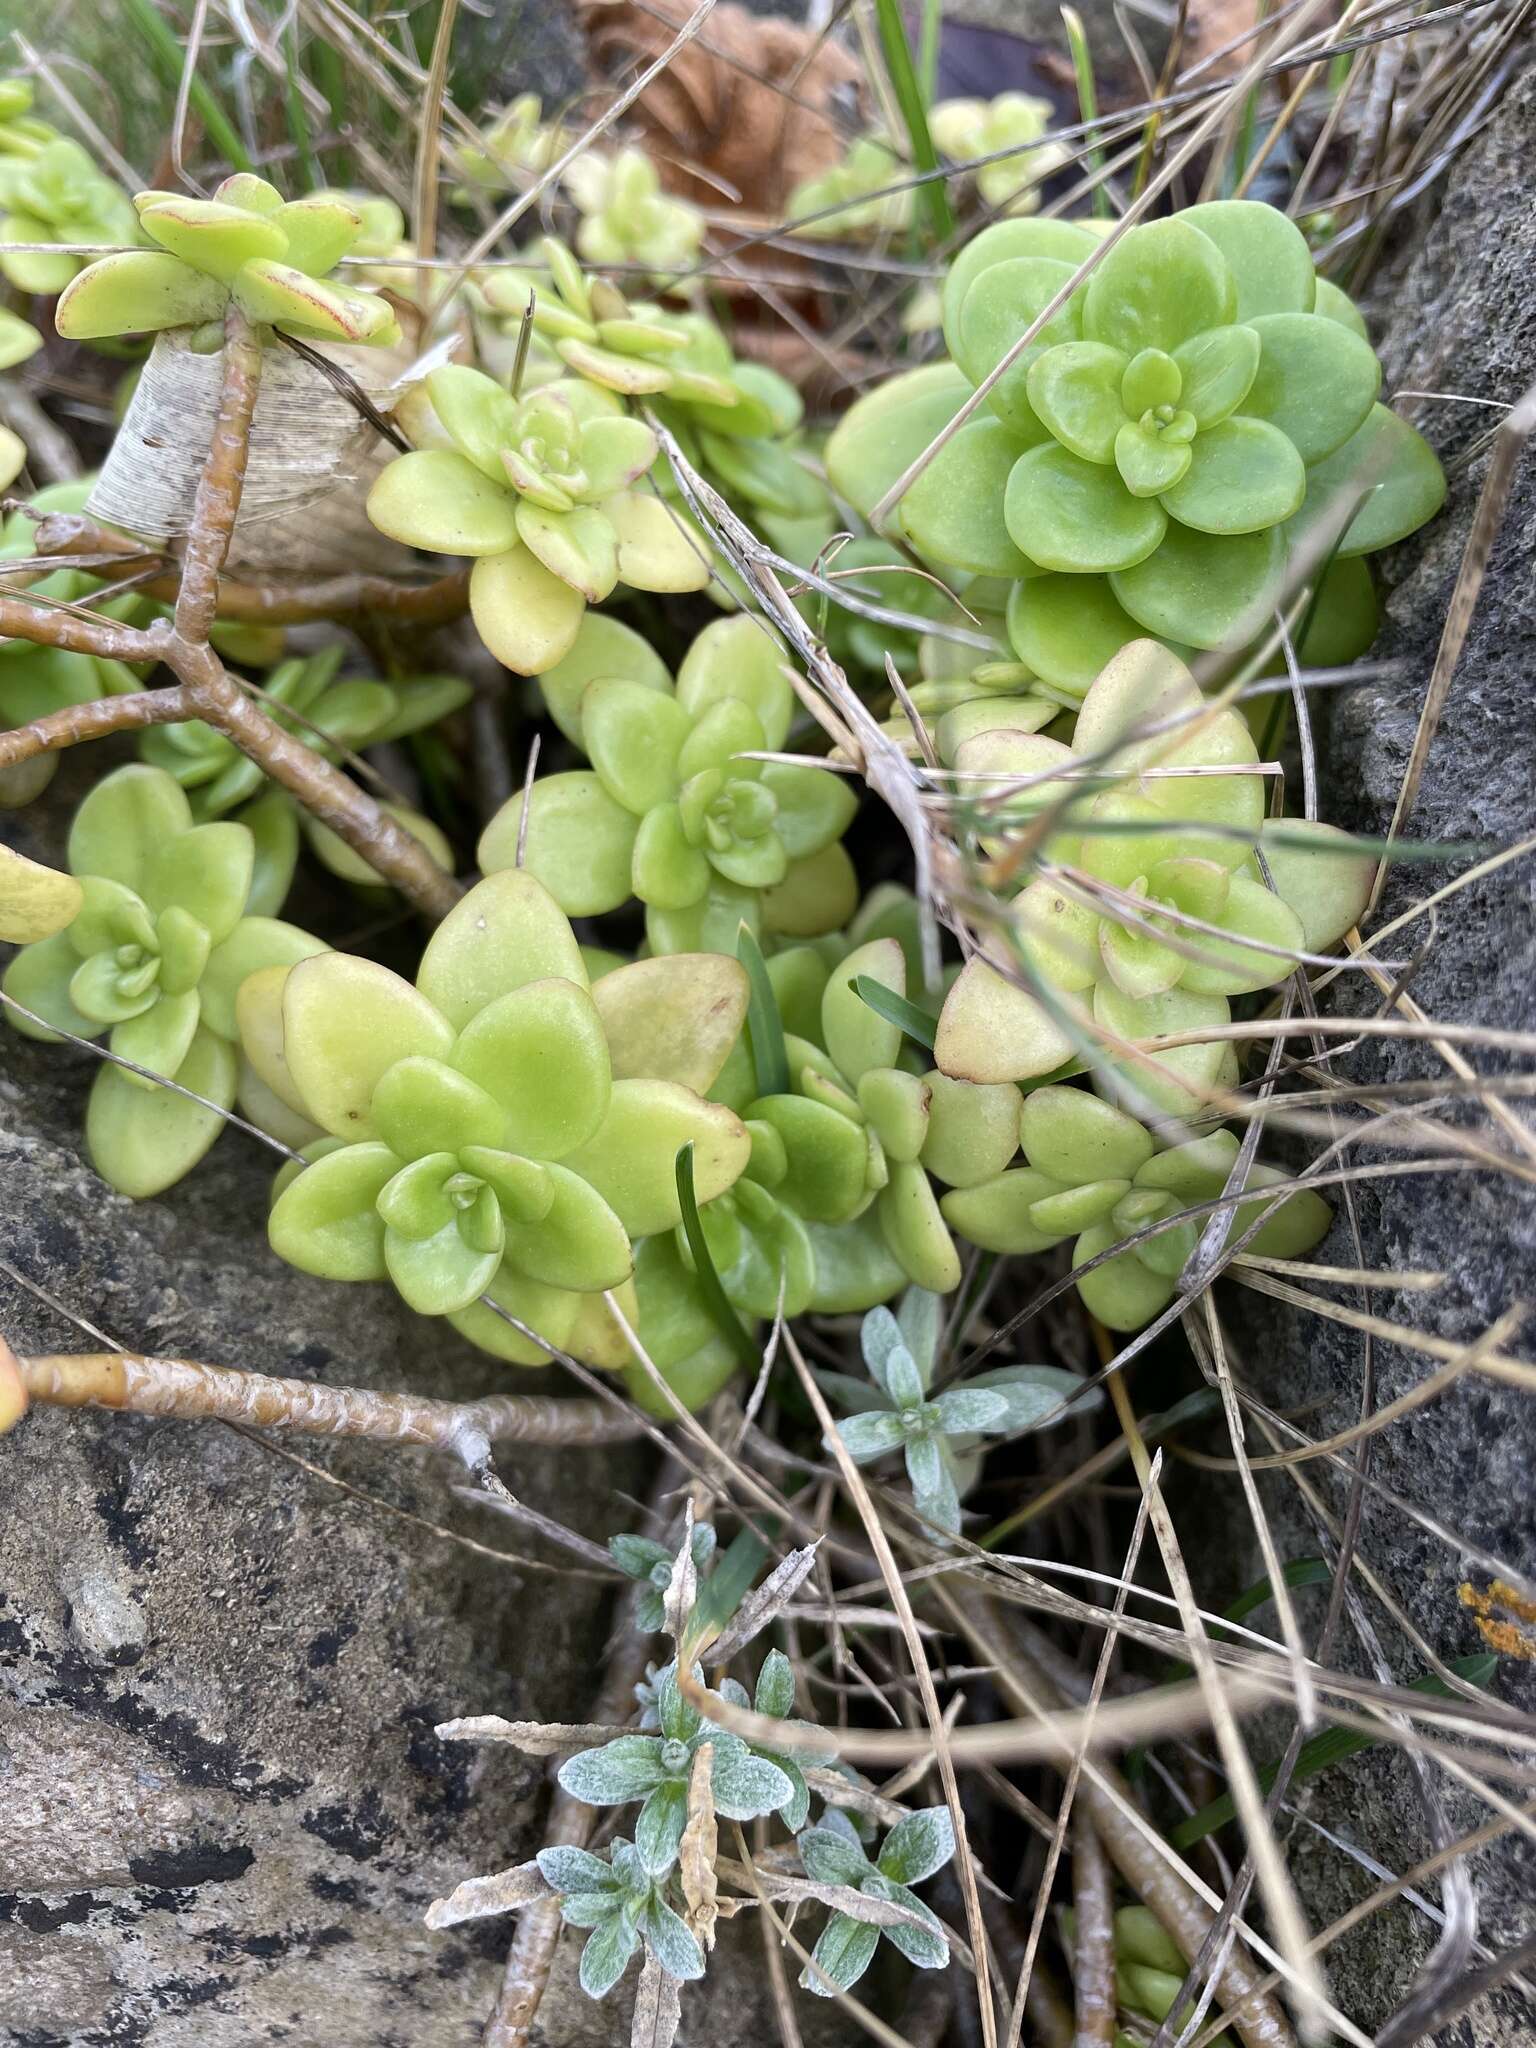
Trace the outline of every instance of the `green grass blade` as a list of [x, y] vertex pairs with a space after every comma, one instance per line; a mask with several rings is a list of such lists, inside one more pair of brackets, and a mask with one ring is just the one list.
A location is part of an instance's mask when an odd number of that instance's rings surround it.
[[[920, 87], [898, 0], [876, 0], [876, 14], [881, 48], [892, 89], [905, 126], [914, 165], [922, 173], [939, 169], [939, 160], [929, 129], [923, 91]], [[919, 209], [926, 217], [931, 234], [940, 241], [953, 233], [953, 216], [943, 179], [937, 177], [916, 188]]]
[[747, 975], [749, 986], [747, 1028], [755, 1069], [759, 1096], [790, 1093], [790, 1076], [781, 1017], [761, 948], [746, 922], [740, 923], [736, 955]]
[[[1061, 12], [1076, 80], [1080, 117], [1084, 124], [1094, 124], [1098, 117], [1096, 86], [1092, 56], [1082, 19], [1075, 8], [1063, 5]], [[1110, 218], [1113, 211], [1105, 185], [1102, 181], [1093, 188], [1093, 211], [1098, 218]], [[1102, 170], [1105, 161], [1102, 149], [1092, 148], [1085, 154], [1088, 167], [1096, 173]]]
[[[1299, 1753], [1291, 1783], [1300, 1784], [1353, 1754], [1378, 1745], [1379, 1739], [1349, 1729], [1333, 1728], [1306, 1742]], [[1236, 1818], [1232, 1795], [1224, 1794], [1184, 1820], [1169, 1836], [1170, 1845], [1184, 1852]], [[1471, 1684], [1485, 1689], [1497, 1669], [1497, 1656], [1485, 1653], [1455, 1660], [1450, 1667]], [[1437, 1677], [1430, 1675], [1411, 1682], [1409, 1690], [1436, 1697], [1450, 1697], [1450, 1689]], [[1279, 1764], [1271, 1763], [1260, 1768], [1257, 1774], [1261, 1791], [1267, 1795], [1276, 1781]]]
[[928, 1014], [907, 999], [897, 994], [869, 976], [860, 975], [853, 978], [850, 985], [864, 1003], [887, 1021], [896, 1025], [917, 1044], [931, 1052], [935, 1043], [936, 1023]]
[[704, 1236], [694, 1185], [693, 1166], [693, 1145], [691, 1141], [682, 1146], [676, 1155], [675, 1174], [684, 1232], [690, 1250], [701, 1295], [711, 1319], [746, 1367], [755, 1370], [761, 1362], [759, 1350], [726, 1296]]
[[[166, 84], [175, 89], [180, 83], [186, 57], [182, 43], [151, 0], [124, 0], [125, 11], [147, 44], [153, 64]], [[236, 170], [250, 172], [255, 168], [235, 127], [227, 117], [203, 79], [194, 73], [190, 83], [189, 101], [201, 119], [213, 144]]]

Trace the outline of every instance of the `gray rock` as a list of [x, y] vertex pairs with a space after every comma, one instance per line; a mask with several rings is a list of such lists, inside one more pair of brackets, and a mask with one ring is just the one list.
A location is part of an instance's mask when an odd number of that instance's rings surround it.
[[[1387, 387], [1513, 403], [1536, 381], [1536, 72], [1529, 70], [1415, 222], [1398, 259], [1373, 290], [1373, 330], [1386, 336]], [[1536, 1457], [1536, 1412], [1526, 1394], [1473, 1375], [1373, 1439], [1373, 1478], [1452, 1532], [1450, 1539], [1370, 1495], [1359, 1546], [1413, 1626], [1446, 1659], [1487, 1648], [1457, 1597], [1460, 1582], [1488, 1583], [1472, 1547], [1536, 1576], [1530, 1476]], [[1530, 707], [1536, 648], [1530, 565], [1536, 536], [1536, 461], [1522, 462], [1409, 828], [1411, 838], [1513, 843], [1536, 827]], [[1385, 830], [1411, 752], [1426, 685], [1487, 465], [1486, 436], [1500, 415], [1470, 403], [1403, 401], [1447, 461], [1452, 493], [1443, 516], [1388, 566], [1396, 581], [1378, 651], [1403, 663], [1403, 673], [1337, 695], [1320, 721], [1322, 815], [1368, 834]], [[1444, 1270], [1448, 1282], [1435, 1294], [1372, 1294], [1375, 1312], [1454, 1340], [1470, 1340], [1532, 1290], [1536, 1267], [1536, 1193], [1507, 1175], [1463, 1174], [1370, 1183], [1357, 1196], [1366, 1267]], [[1411, 992], [1431, 1018], [1528, 1030], [1536, 1019], [1536, 909], [1529, 862], [1519, 862], [1448, 901], [1432, 933], [1421, 920], [1391, 944], [1401, 958], [1433, 939]], [[1361, 1394], [1362, 1340], [1336, 1325], [1252, 1296], [1240, 1315], [1243, 1363], [1260, 1395], [1321, 1438], [1357, 1419]], [[1301, 1799], [1306, 1812], [1398, 1872], [1431, 1851], [1412, 1776], [1399, 1755], [1378, 1750], [1320, 1778]], [[1357, 2023], [1371, 2028], [1399, 2001], [1436, 1932], [1419, 1911], [1379, 1913], [1328, 1952], [1335, 1999]], [[1536, 1875], [1530, 1842], [1515, 1831], [1473, 1860], [1486, 1944], [1498, 1951], [1531, 1934]], [[1329, 1922], [1377, 1881], [1305, 1827], [1291, 1836], [1288, 1861], [1315, 1926]], [[1530, 2041], [1536, 2010], [1502, 1991], [1443, 2032], [1459, 2048]], [[1376, 1044], [1340, 1060], [1342, 1078], [1393, 1082], [1446, 1076], [1430, 1048]], [[1317, 1555], [1320, 1545], [1292, 1487], [1272, 1474], [1263, 1485], [1284, 1556]], [[1384, 921], [1473, 863], [1399, 866], [1383, 898]], [[1435, 1362], [1388, 1345], [1377, 1346], [1377, 1406], [1421, 1382]], [[1424, 1659], [1370, 1596], [1364, 1595], [1397, 1679], [1419, 1676]], [[1536, 1706], [1530, 1665], [1505, 1657], [1492, 1687], [1499, 1698]], [[1447, 1811], [1457, 1833], [1484, 1822], [1489, 1811], [1442, 1779]], [[1257, 1553], [1230, 1544], [1231, 1589], [1263, 1571]], [[1345, 1497], [1343, 1474], [1312, 1464], [1307, 1474], [1337, 1509]], [[1342, 1221], [1316, 1258], [1357, 1263]], [[1364, 1009], [1369, 997], [1336, 984], [1329, 1004]], [[1365, 1669], [1346, 1620], [1337, 1655]], [[1469, 1051], [1478, 1066], [1495, 1073], [1519, 1062]], [[1509, 1347], [1529, 1356], [1529, 1332]], [[1321, 1595], [1305, 1611], [1315, 1631]]]

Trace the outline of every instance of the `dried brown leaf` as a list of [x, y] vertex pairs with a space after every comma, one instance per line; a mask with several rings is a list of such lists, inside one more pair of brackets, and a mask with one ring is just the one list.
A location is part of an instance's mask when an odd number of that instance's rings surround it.
[[718, 1911], [716, 1864], [718, 1837], [712, 1785], [713, 1744], [705, 1741], [696, 1752], [688, 1790], [688, 1817], [679, 1848], [680, 1878], [686, 1906], [686, 1922], [707, 1952], [714, 1947], [714, 1929]]
[[434, 1901], [425, 1914], [425, 1923], [430, 1929], [438, 1930], [469, 1920], [499, 1915], [553, 1895], [535, 1859], [496, 1873], [464, 1880], [447, 1898]]

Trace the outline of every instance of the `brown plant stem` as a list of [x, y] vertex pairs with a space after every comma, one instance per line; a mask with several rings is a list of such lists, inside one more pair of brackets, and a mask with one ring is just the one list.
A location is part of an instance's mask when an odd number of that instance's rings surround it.
[[[353, 572], [312, 579], [263, 584], [221, 574], [218, 583], [218, 619], [231, 622], [281, 625], [379, 615], [393, 623], [432, 626], [448, 623], [466, 613], [469, 571], [464, 568], [419, 585], [400, 584], [384, 576]], [[36, 535], [37, 555], [43, 558], [84, 557], [94, 564], [104, 560], [150, 566], [160, 562], [162, 570], [139, 588], [156, 601], [175, 603], [182, 579], [179, 565], [161, 554], [79, 514], [53, 513], [40, 520]]]
[[45, 607], [34, 600], [0, 597], [0, 634], [131, 663], [162, 662], [177, 676], [179, 689], [139, 693], [65, 710], [0, 736], [0, 769], [105, 733], [195, 717], [212, 726], [335, 833], [418, 909], [438, 919], [459, 899], [459, 885], [433, 862], [425, 847], [344, 774], [264, 714], [232, 679], [208, 643], [218, 608], [219, 580], [239, 510], [261, 370], [261, 347], [244, 315], [232, 305], [226, 323], [223, 389], [207, 462], [198, 486], [172, 619], [137, 629], [94, 617], [80, 607]]
[[1099, 1835], [1085, 1807], [1079, 1805], [1072, 1815], [1072, 1870], [1076, 1933], [1073, 1963], [1076, 2048], [1113, 2048], [1117, 2026], [1112, 1872]]
[[[101, 1352], [10, 1357], [24, 1398], [39, 1405], [98, 1408], [128, 1414], [190, 1420], [216, 1420], [325, 1437], [349, 1437], [438, 1448], [468, 1463], [489, 1442], [514, 1441], [560, 1447], [605, 1445], [634, 1438], [639, 1429], [627, 1416], [594, 1400], [533, 1395], [503, 1396], [462, 1403], [270, 1376], [261, 1372], [134, 1353]], [[7, 1423], [7, 1412], [0, 1403], [0, 1424]], [[8, 1421], [19, 1419], [19, 1404]]]
[[205, 647], [216, 616], [218, 577], [229, 551], [243, 493], [251, 429], [262, 374], [262, 348], [252, 325], [232, 298], [226, 315], [220, 399], [207, 458], [197, 486], [183, 559], [181, 581], [174, 612], [174, 632], [179, 641]]

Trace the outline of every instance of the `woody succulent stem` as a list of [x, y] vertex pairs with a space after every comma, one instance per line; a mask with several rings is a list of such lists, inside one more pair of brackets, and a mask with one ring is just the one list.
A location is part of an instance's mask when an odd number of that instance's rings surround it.
[[210, 449], [195, 501], [172, 620], [134, 629], [71, 609], [47, 609], [25, 598], [0, 598], [0, 634], [135, 664], [164, 662], [180, 687], [73, 706], [0, 736], [0, 769], [108, 733], [196, 717], [220, 733], [335, 833], [419, 910], [436, 919], [446, 914], [460, 894], [457, 884], [436, 866], [421, 843], [344, 774], [283, 730], [247, 697], [208, 644], [218, 611], [220, 574], [228, 553], [242, 495], [261, 366], [261, 348], [245, 315], [231, 302], [226, 321], [223, 387]]
[[539, 1396], [502, 1396], [461, 1403], [323, 1384], [179, 1359], [111, 1352], [13, 1357], [0, 1366], [0, 1427], [18, 1420], [25, 1404], [98, 1408], [128, 1414], [200, 1421], [217, 1420], [323, 1437], [350, 1437], [435, 1448], [471, 1463], [489, 1442], [521, 1442], [557, 1447], [604, 1445], [639, 1436], [640, 1425], [600, 1401]]
[[[391, 624], [426, 627], [444, 625], [465, 614], [468, 604], [468, 571], [454, 570], [426, 584], [402, 584], [383, 576], [355, 573], [259, 585], [221, 574], [218, 583], [218, 619], [228, 622], [287, 625], [382, 615]], [[180, 566], [156, 550], [128, 540], [80, 514], [52, 513], [39, 522], [36, 538], [38, 557], [57, 567], [61, 559], [83, 558], [80, 566], [120, 565], [161, 570], [137, 587], [155, 601], [174, 602], [180, 589]]]

